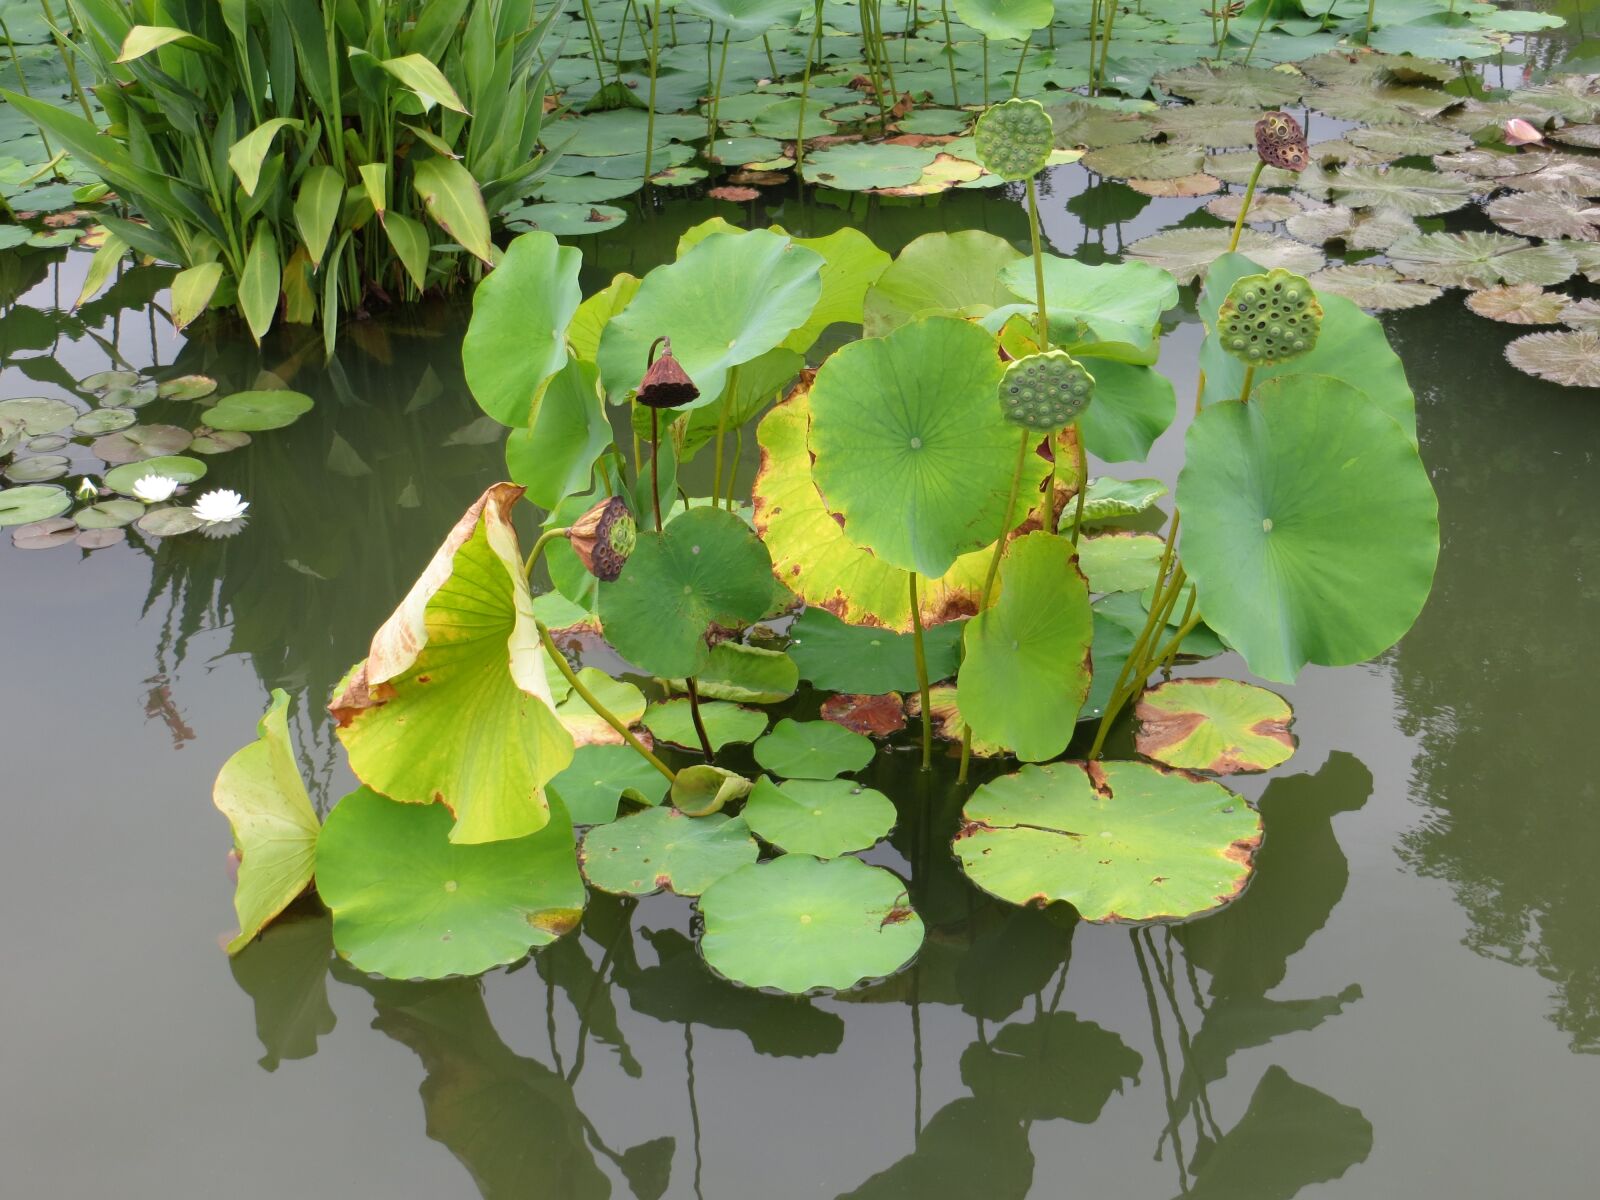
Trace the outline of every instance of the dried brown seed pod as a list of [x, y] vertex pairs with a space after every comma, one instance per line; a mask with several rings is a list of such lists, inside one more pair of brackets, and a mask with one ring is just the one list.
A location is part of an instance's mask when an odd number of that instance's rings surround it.
[[700, 394], [697, 387], [672, 354], [669, 339], [661, 338], [661, 354], [651, 362], [636, 392], [636, 398], [640, 403], [652, 408], [675, 408], [697, 399]]
[[1309, 150], [1305, 133], [1293, 117], [1283, 111], [1273, 111], [1262, 116], [1255, 124], [1256, 148], [1261, 161], [1267, 165], [1299, 173], [1309, 164]]
[[636, 543], [637, 530], [635, 521], [622, 498], [614, 496], [595, 505], [584, 513], [568, 530], [566, 535], [573, 549], [586, 569], [601, 582], [614, 582], [619, 576]]

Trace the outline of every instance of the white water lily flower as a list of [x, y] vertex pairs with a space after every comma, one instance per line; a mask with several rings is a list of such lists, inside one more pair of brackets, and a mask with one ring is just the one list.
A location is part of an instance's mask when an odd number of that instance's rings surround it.
[[81, 478], [75, 494], [80, 501], [91, 502], [98, 499], [99, 495], [98, 487], [92, 479], [86, 476]]
[[237, 492], [226, 489], [216, 489], [201, 495], [195, 502], [192, 509], [194, 516], [206, 525], [224, 524], [240, 520], [250, 505]]
[[131, 489], [133, 497], [147, 504], [159, 503], [170, 499], [179, 487], [179, 482], [169, 477], [157, 474], [148, 474], [135, 481]]

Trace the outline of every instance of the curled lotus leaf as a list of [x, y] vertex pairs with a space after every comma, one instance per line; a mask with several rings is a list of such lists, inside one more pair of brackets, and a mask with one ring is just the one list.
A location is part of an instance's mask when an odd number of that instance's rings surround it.
[[1144, 512], [1168, 493], [1166, 483], [1156, 479], [1121, 480], [1110, 477], [1092, 477], [1089, 482], [1084, 509], [1084, 521], [1103, 521]]
[[450, 841], [468, 843], [520, 838], [542, 828], [551, 815], [544, 786], [571, 763], [575, 743], [557, 717], [511, 515], [523, 489], [503, 482], [490, 488], [463, 514], [395, 612], [374, 635], [367, 658], [346, 677], [330, 707], [356, 776], [386, 797], [410, 804], [442, 803], [455, 816]]
[[1479, 316], [1513, 325], [1550, 325], [1562, 323], [1570, 302], [1567, 296], [1557, 292], [1547, 291], [1535, 284], [1504, 285], [1472, 292], [1466, 298], [1466, 306]]
[[1305, 355], [1315, 346], [1324, 313], [1307, 279], [1278, 268], [1263, 274], [1242, 276], [1232, 284], [1219, 310], [1216, 329], [1224, 350], [1249, 366], [1273, 365]]
[[990, 173], [1009, 181], [1025, 180], [1043, 170], [1054, 147], [1054, 129], [1050, 116], [1038, 101], [1014, 99], [990, 107], [979, 119], [973, 133], [980, 164]]
[[[797, 689], [800, 676], [796, 662], [782, 651], [762, 648], [729, 641], [720, 643], [712, 648], [710, 663], [695, 677], [701, 697], [747, 704], [772, 704], [789, 698]], [[687, 690], [684, 680], [672, 680], [673, 690]]]
[[1430, 303], [1442, 294], [1442, 289], [1433, 285], [1407, 280], [1390, 266], [1370, 264], [1330, 266], [1309, 276], [1308, 280], [1319, 293], [1341, 297], [1365, 309], [1377, 312], [1415, 307]]
[[701, 818], [717, 813], [726, 805], [747, 795], [753, 786], [751, 781], [732, 771], [706, 764], [696, 764], [678, 771], [670, 789], [671, 802], [674, 808], [690, 817]]
[[751, 831], [768, 843], [790, 853], [807, 854], [826, 859], [871, 847], [890, 832], [896, 820], [896, 807], [883, 793], [847, 779], [791, 779], [779, 783], [763, 776], [751, 791], [742, 814]]
[[719, 974], [750, 987], [769, 987], [796, 994], [819, 988], [846, 989], [866, 979], [891, 975], [911, 961], [923, 943], [924, 924], [911, 906], [905, 884], [891, 872], [847, 856], [824, 861], [803, 854], [790, 854], [742, 868], [713, 884], [699, 900], [704, 924], [700, 948], [707, 963]]
[[1135, 744], [1139, 753], [1166, 765], [1220, 775], [1270, 770], [1288, 760], [1295, 750], [1295, 740], [1289, 731], [1294, 710], [1281, 696], [1251, 684], [1224, 678], [1187, 678], [1166, 682], [1143, 693], [1135, 710], [1138, 727]]
[[578, 861], [589, 883], [602, 891], [626, 895], [649, 895], [665, 889], [682, 896], [697, 896], [721, 878], [757, 860], [759, 849], [744, 820], [717, 813], [694, 817], [674, 808], [653, 808], [588, 830], [578, 848]]
[[[1158, 354], [1156, 331], [1163, 313], [1179, 304], [1178, 286], [1169, 273], [1141, 262], [1089, 264], [1048, 254], [1042, 264], [1047, 309], [1053, 326], [1066, 318], [1077, 324], [1074, 352], [1080, 357], [1111, 358], [1138, 364], [1154, 363]], [[1013, 295], [1028, 303], [1030, 315], [1037, 295], [1032, 260], [1020, 259], [1002, 267], [1001, 277]]]
[[[1562, 386], [1589, 388], [1600, 387], [1600, 334], [1589, 329], [1565, 332], [1543, 332], [1526, 335], [1510, 343], [1505, 352], [1509, 362], [1523, 372]], [[0, 504], [4, 504], [5, 494], [0, 492]]]
[[1054, 349], [1020, 358], [1006, 364], [999, 388], [1000, 407], [1006, 421], [1027, 429], [1049, 432], [1064, 428], [1078, 417], [1088, 406], [1093, 396], [1095, 379], [1083, 365], [1063, 350]]
[[1263, 832], [1260, 818], [1244, 799], [1214, 781], [1138, 762], [1062, 762], [1028, 766], [981, 786], [968, 801], [953, 848], [966, 874], [978, 887], [1015, 905], [1068, 901], [1087, 922], [1098, 923], [1184, 919], [1217, 909], [1238, 897], [1248, 881]]
[[872, 760], [876, 750], [869, 738], [827, 721], [799, 721], [783, 717], [771, 731], [754, 744], [753, 751], [756, 761], [765, 769], [785, 779], [824, 780], [865, 768]]

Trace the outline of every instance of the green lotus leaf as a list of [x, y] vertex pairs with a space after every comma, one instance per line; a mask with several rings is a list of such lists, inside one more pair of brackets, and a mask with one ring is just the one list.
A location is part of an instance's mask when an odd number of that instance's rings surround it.
[[955, 7], [962, 22], [987, 37], [1021, 41], [1031, 33], [1049, 27], [1056, 13], [1052, 0], [957, 0]]
[[[918, 686], [913, 635], [895, 632], [879, 627], [847, 624], [825, 609], [808, 607], [789, 627], [790, 654], [802, 677], [820, 690], [871, 695], [910, 691]], [[956, 620], [927, 629], [924, 638], [924, 654], [930, 680], [950, 678], [958, 667], [963, 624]]]
[[1024, 258], [1007, 240], [981, 230], [968, 230], [955, 233], [936, 232], [922, 235], [906, 245], [866, 293], [863, 310], [864, 333], [870, 337], [881, 336], [919, 316], [932, 313], [979, 317], [992, 309], [1012, 303], [1015, 297], [999, 276], [1006, 266]]
[[[1140, 592], [1154, 584], [1164, 547], [1163, 538], [1150, 534], [1123, 532], [1114, 532], [1080, 539], [1078, 546], [1079, 567], [1087, 579], [1090, 591], [1095, 593]], [[1096, 674], [1101, 670], [1097, 662]]]
[[1265, 771], [1282, 764], [1294, 753], [1295, 741], [1289, 731], [1294, 711], [1282, 697], [1255, 685], [1225, 678], [1186, 678], [1168, 681], [1143, 693], [1135, 710], [1138, 727], [1135, 746], [1140, 754], [1166, 765], [1218, 775]]
[[[597, 745], [621, 745], [624, 741], [620, 734], [574, 690], [556, 704], [555, 714], [577, 747]], [[618, 680], [595, 668], [584, 667], [577, 675], [603, 707], [628, 726], [638, 722], [646, 710], [645, 698], [639, 688], [624, 680]]]
[[780, 783], [764, 778], [758, 781], [747, 799], [742, 815], [752, 831], [763, 840], [785, 851], [829, 860], [847, 852], [867, 849], [889, 834], [896, 820], [896, 807], [883, 793], [846, 779], [793, 779]]
[[[1102, 597], [1092, 605], [1097, 621], [1103, 619], [1120, 626], [1136, 636], [1143, 630], [1148, 618], [1148, 589], [1145, 594], [1117, 593]], [[1183, 638], [1179, 651], [1181, 657], [1206, 658], [1220, 654], [1228, 648], [1211, 628], [1202, 622]], [[1179, 611], [1170, 615], [1167, 626], [1169, 638], [1181, 619], [1183, 603], [1179, 603]], [[1184, 598], [1193, 589], [1190, 583], [1183, 591]], [[1096, 657], [1096, 679], [1101, 671]]]
[[1168, 493], [1167, 485], [1158, 479], [1121, 480], [1109, 477], [1092, 477], [1089, 482], [1084, 511], [1084, 520], [1089, 521], [1109, 520], [1118, 517], [1135, 515], [1145, 511]]
[[911, 907], [904, 883], [891, 872], [850, 857], [822, 861], [805, 855], [791, 854], [742, 868], [718, 881], [702, 895], [699, 906], [704, 922], [700, 948], [707, 963], [722, 976], [751, 987], [769, 987], [796, 994], [816, 988], [846, 989], [865, 979], [891, 975], [915, 957], [925, 934], [922, 920]]
[[669, 781], [631, 747], [623, 744], [594, 744], [577, 747], [570, 765], [550, 781], [549, 788], [559, 796], [575, 825], [599, 825], [616, 819], [620, 802], [625, 799], [646, 806], [659, 806], [666, 793]]
[[62, 514], [72, 507], [72, 495], [63, 488], [46, 484], [34, 484], [0, 490], [0, 527], [25, 525]]
[[123, 430], [136, 423], [137, 416], [133, 409], [119, 407], [111, 407], [92, 410], [76, 418], [71, 426], [73, 433], [94, 437]]
[[[713, 750], [719, 750], [727, 745], [754, 742], [766, 730], [767, 718], [762, 711], [723, 701], [703, 702], [700, 706], [702, 719]], [[651, 705], [644, 715], [643, 724], [657, 740], [699, 751], [700, 743], [693, 724], [690, 702], [686, 698]]]
[[330, 707], [356, 777], [391, 799], [412, 804], [440, 802], [456, 816], [449, 839], [462, 844], [520, 838], [543, 827], [550, 814], [543, 786], [572, 762], [573, 742], [556, 715], [511, 515], [522, 489], [499, 483], [483, 494], [459, 519], [400, 606], [375, 634], [367, 657], [343, 683]]
[[979, 888], [1015, 905], [1070, 902], [1084, 920], [1094, 923], [1183, 919], [1216, 909], [1238, 897], [1247, 882], [1262, 834], [1260, 817], [1242, 798], [1215, 782], [1141, 763], [1112, 761], [1103, 763], [1060, 762], [1029, 766], [979, 787], [963, 810], [963, 825], [952, 846], [966, 874]]
[[215, 392], [217, 388], [216, 380], [206, 375], [189, 374], [168, 379], [160, 383], [157, 390], [159, 397], [182, 401], [192, 401], [204, 398]]
[[362, 971], [400, 979], [472, 975], [522, 958], [531, 948], [551, 943], [577, 925], [587, 898], [575, 859], [573, 830], [566, 814], [556, 806], [536, 834], [481, 844], [452, 842], [452, 817], [444, 805], [397, 803], [364, 787], [344, 797], [330, 812], [316, 850], [316, 879], [319, 895], [333, 913], [333, 938], [340, 955]]
[[[800, 675], [796, 664], [785, 652], [754, 647], [735, 642], [722, 642], [712, 648], [709, 664], [696, 676], [699, 694], [704, 697], [746, 704], [769, 704], [779, 702], [793, 695], [798, 686]], [[675, 690], [686, 691], [684, 680], [672, 680]]]
[[124, 495], [131, 495], [133, 486], [139, 480], [149, 475], [163, 476], [183, 484], [193, 483], [207, 475], [208, 465], [202, 461], [188, 456], [161, 456], [137, 462], [120, 465], [109, 470], [104, 477], [105, 486]]
[[795, 239], [795, 243], [822, 256], [820, 297], [805, 323], [793, 331], [783, 343], [786, 348], [802, 353], [809, 349], [828, 326], [839, 323], [857, 325], [863, 322], [863, 305], [868, 289], [874, 285], [891, 263], [890, 255], [879, 248], [860, 230], [847, 226], [823, 237]]
[[64, 400], [48, 397], [19, 397], [0, 401], [0, 421], [13, 421], [21, 424], [24, 432], [31, 436], [39, 436], [58, 432], [70, 428], [80, 414], [79, 410]]
[[229, 821], [239, 862], [234, 904], [241, 931], [227, 944], [230, 955], [238, 952], [310, 884], [313, 875], [320, 825], [299, 772], [287, 725], [288, 693], [274, 688], [268, 710], [258, 722], [258, 739], [233, 754], [221, 768], [213, 788], [213, 802]]
[[1061, 349], [1025, 355], [1005, 365], [999, 388], [1000, 412], [1009, 423], [1045, 433], [1065, 429], [1089, 406], [1094, 394], [1095, 379], [1082, 364]]
[[[1156, 335], [1161, 315], [1178, 303], [1178, 285], [1169, 272], [1143, 262], [1092, 265], [1051, 255], [1043, 260], [1047, 309], [1052, 321], [1067, 317], [1080, 323], [1093, 341], [1130, 345], [1136, 354], [1128, 360], [1145, 366], [1156, 361]], [[1031, 260], [1023, 259], [1003, 267], [1000, 277], [1013, 295], [1031, 303], [1037, 298]], [[1077, 356], [1107, 357], [1089, 345], [1073, 347]]]
[[716, 813], [694, 818], [674, 808], [653, 808], [587, 831], [578, 849], [578, 861], [589, 883], [604, 892], [637, 896], [653, 894], [665, 888], [680, 896], [698, 896], [724, 876], [756, 861], [760, 851], [743, 819]]
[[599, 612], [607, 640], [628, 661], [653, 674], [673, 679], [697, 674], [712, 661], [707, 639], [713, 625], [733, 627], [759, 621], [773, 605], [772, 565], [765, 547], [746, 523], [730, 511], [708, 507], [693, 508], [668, 523], [662, 533], [642, 530], [619, 580], [599, 586]]
[[286, 390], [240, 392], [226, 396], [206, 411], [205, 422], [211, 428], [220, 430], [254, 432], [286, 427], [313, 408], [313, 400], [302, 393]]
[[135, 521], [145, 513], [145, 506], [137, 500], [113, 499], [99, 502], [77, 511], [73, 516], [80, 529], [113, 529], [125, 526]]
[[507, 469], [512, 480], [527, 489], [528, 498], [541, 507], [552, 511], [568, 496], [589, 488], [596, 460], [611, 442], [613, 434], [598, 385], [598, 371], [592, 364], [572, 359], [548, 381], [530, 425], [514, 428], [507, 438], [505, 449]]
[[846, 191], [860, 191], [899, 187], [915, 184], [937, 157], [935, 149], [886, 143], [849, 142], [829, 146], [807, 153], [800, 173], [807, 182]]
[[1249, 366], [1275, 365], [1304, 356], [1314, 348], [1320, 329], [1323, 312], [1309, 284], [1304, 278], [1278, 268], [1262, 274], [1243, 276], [1233, 282], [1218, 311], [1215, 328], [1218, 341], [1229, 354]]
[[672, 807], [690, 817], [701, 818], [717, 813], [727, 804], [740, 799], [749, 793], [753, 785], [751, 781], [730, 770], [706, 764], [695, 764], [677, 772], [670, 789]]
[[1257, 387], [1249, 403], [1221, 402], [1203, 409], [1190, 428], [1177, 499], [1183, 518], [1182, 556], [1208, 623], [1244, 656], [1252, 671], [1271, 681], [1292, 682], [1304, 664], [1341, 665], [1363, 661], [1385, 651], [1409, 628], [1429, 594], [1439, 546], [1437, 502], [1428, 475], [1406, 431], [1356, 388], [1330, 377], [1285, 375]]
[[1072, 545], [1066, 538], [1038, 531], [1013, 540], [1001, 565], [999, 599], [967, 623], [962, 664], [957, 679], [957, 702], [975, 738], [1004, 745], [1025, 761], [1042, 761], [1059, 755], [1067, 746], [1090, 683], [1089, 654], [1093, 631], [1087, 584], [1074, 563]]
[[1196, 65], [1160, 75], [1157, 81], [1168, 91], [1199, 103], [1232, 105], [1260, 110], [1286, 107], [1298, 101], [1307, 85], [1299, 75], [1233, 64], [1219, 69], [1204, 65]]
[[[975, 125], [974, 138], [980, 162], [987, 171], [1009, 181], [1025, 180], [1044, 169], [1054, 146], [1054, 130], [1050, 116], [1038, 101], [1014, 98], [986, 110]], [[981, 5], [992, 4], [995, 0], [967, 0]], [[1015, 0], [1020, 3], [1035, 4], [1039, 0]]]
[[171, 425], [135, 425], [126, 429], [96, 438], [90, 445], [91, 452], [109, 464], [123, 464], [141, 462], [149, 459], [176, 455], [188, 447], [194, 437], [189, 431]]
[[701, 391], [698, 404], [710, 405], [721, 396], [728, 370], [771, 351], [807, 322], [820, 297], [822, 256], [775, 232], [758, 230], [747, 233], [712, 235], [674, 262], [654, 269], [645, 278], [631, 303], [607, 324], [601, 335], [598, 359], [603, 384], [613, 402], [621, 400], [643, 377], [651, 343], [661, 336], [671, 337], [673, 354]]
[[72, 462], [67, 456], [52, 454], [38, 454], [15, 460], [0, 472], [10, 482], [21, 484], [30, 483], [40, 483], [59, 478], [68, 473]]
[[1118, 677], [1127, 661], [1139, 631], [1143, 626], [1142, 620], [1136, 630], [1109, 618], [1098, 606], [1093, 609], [1093, 639], [1091, 645], [1091, 656], [1093, 671], [1090, 688], [1079, 714], [1079, 721], [1096, 719], [1102, 716], [1112, 697], [1112, 692]]
[[[945, 575], [959, 556], [989, 543], [1003, 525], [1017, 454], [1016, 430], [1001, 420], [993, 400], [1002, 370], [993, 338], [981, 329], [953, 317], [935, 316], [916, 319], [880, 339], [863, 339], [837, 350], [818, 371], [810, 390], [812, 475], [829, 508], [842, 516], [845, 535], [894, 566], [935, 579]], [[1022, 496], [1033, 495], [1045, 471], [1043, 459], [1025, 463]]]
[[[858, 771], [871, 762], [875, 752], [871, 739], [828, 721], [800, 721], [784, 718], [753, 747], [755, 759], [763, 768], [785, 779], [828, 780], [842, 774]], [[814, 850], [805, 850], [821, 857], [832, 857]]]
[[757, 35], [775, 27], [791, 25], [796, 17], [798, 7], [795, 0], [675, 0], [674, 8], [703, 16], [717, 28], [734, 31], [745, 36]]

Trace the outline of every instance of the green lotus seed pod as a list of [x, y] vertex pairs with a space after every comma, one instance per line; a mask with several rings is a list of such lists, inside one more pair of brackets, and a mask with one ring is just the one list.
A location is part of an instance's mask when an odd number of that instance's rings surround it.
[[1054, 145], [1053, 122], [1041, 104], [1032, 100], [1011, 99], [1002, 104], [990, 107], [977, 122], [974, 137], [979, 161], [988, 172], [1008, 181], [1024, 180], [1036, 174], [1045, 167]]
[[1002, 412], [1008, 422], [1045, 433], [1063, 428], [1080, 415], [1092, 399], [1095, 381], [1083, 365], [1060, 349], [1021, 357], [1008, 364], [1002, 377], [999, 393]]
[[1236, 281], [1218, 312], [1217, 333], [1225, 350], [1251, 366], [1278, 363], [1308, 352], [1315, 346], [1323, 313], [1307, 280], [1278, 267], [1262, 275], [1247, 276]]

